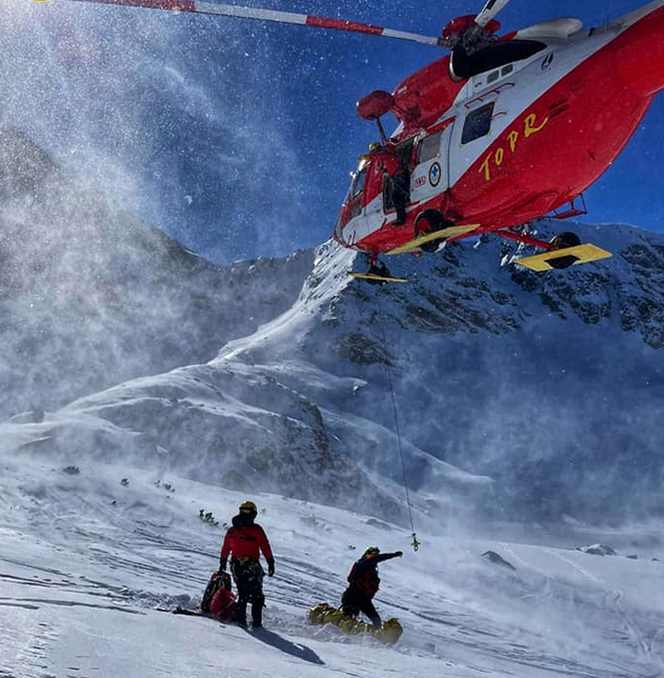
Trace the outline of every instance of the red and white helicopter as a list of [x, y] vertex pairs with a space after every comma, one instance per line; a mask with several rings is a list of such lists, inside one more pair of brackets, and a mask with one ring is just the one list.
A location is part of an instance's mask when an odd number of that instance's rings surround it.
[[[443, 243], [490, 233], [545, 250], [540, 254], [520, 259], [516, 262], [537, 271], [563, 268], [610, 256], [605, 250], [590, 244], [581, 244], [576, 234], [565, 232], [546, 242], [528, 235], [528, 223], [547, 215], [563, 218], [585, 213], [582, 194], [611, 165], [637, 128], [656, 94], [664, 88], [664, 0], [652, 2], [600, 28], [584, 29], [578, 18], [554, 19], [496, 38], [500, 25], [494, 17], [510, 0], [488, 0], [478, 15], [456, 18], [445, 27], [442, 37], [430, 37], [354, 22], [286, 12], [186, 0], [75, 0], [79, 1], [265, 20], [397, 38], [450, 49], [450, 53], [409, 76], [390, 93], [377, 90], [358, 102], [358, 114], [377, 123], [381, 139], [361, 158], [334, 229], [334, 237], [341, 245], [368, 253], [371, 263], [369, 274], [356, 274], [381, 281], [394, 279], [377, 261], [379, 255], [436, 250]], [[380, 117], [390, 112], [400, 121], [390, 138], [385, 135]], [[398, 173], [388, 169], [397, 160]]]

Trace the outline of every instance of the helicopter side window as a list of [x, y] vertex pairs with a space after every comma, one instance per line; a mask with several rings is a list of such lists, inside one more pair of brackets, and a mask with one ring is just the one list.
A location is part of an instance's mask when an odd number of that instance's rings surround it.
[[491, 102], [469, 113], [466, 118], [463, 129], [461, 143], [466, 144], [471, 142], [488, 134], [490, 130], [495, 102]]
[[438, 156], [440, 152], [440, 148], [442, 132], [438, 132], [424, 138], [419, 141], [417, 151], [417, 165], [428, 161]]

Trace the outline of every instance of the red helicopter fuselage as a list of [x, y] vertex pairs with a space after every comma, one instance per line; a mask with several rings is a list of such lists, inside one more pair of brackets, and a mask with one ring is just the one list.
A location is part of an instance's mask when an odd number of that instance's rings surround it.
[[401, 122], [390, 140], [407, 165], [411, 181], [406, 223], [397, 226], [382, 165], [371, 153], [362, 157], [333, 233], [340, 244], [376, 255], [396, 249], [430, 229], [431, 214], [441, 215], [439, 225], [475, 225], [469, 232], [451, 237], [447, 240], [493, 231], [508, 235], [511, 228], [542, 217], [572, 202], [610, 166], [634, 133], [655, 96], [664, 86], [664, 0], [658, 0], [599, 29], [583, 30], [579, 20], [565, 19], [551, 21], [508, 35], [484, 50], [473, 66], [477, 70], [461, 80], [450, 75], [450, 56], [437, 60], [405, 79], [394, 91], [390, 110]]

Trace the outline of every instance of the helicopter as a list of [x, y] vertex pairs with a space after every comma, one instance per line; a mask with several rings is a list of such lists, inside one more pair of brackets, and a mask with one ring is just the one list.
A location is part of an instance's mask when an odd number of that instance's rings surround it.
[[[391, 91], [376, 90], [356, 103], [361, 118], [376, 123], [380, 138], [361, 156], [332, 232], [338, 244], [368, 254], [369, 272], [350, 274], [377, 282], [398, 282], [378, 260], [380, 255], [435, 252], [448, 243], [489, 233], [542, 250], [539, 254], [517, 258], [513, 262], [540, 273], [610, 257], [611, 253], [591, 243], [582, 243], [576, 234], [567, 230], [546, 241], [533, 237], [530, 224], [548, 215], [560, 220], [588, 213], [582, 193], [610, 167], [637, 129], [657, 93], [664, 87], [664, 0], [656, 0], [598, 28], [585, 29], [578, 18], [557, 18], [499, 36], [500, 22], [495, 18], [510, 0], [487, 0], [477, 15], [458, 16], [445, 26], [441, 36], [427, 36], [351, 21], [265, 9], [187, 0], [68, 0], [279, 22], [407, 40], [450, 51], [406, 78]], [[399, 124], [389, 137], [381, 119], [390, 112]]]

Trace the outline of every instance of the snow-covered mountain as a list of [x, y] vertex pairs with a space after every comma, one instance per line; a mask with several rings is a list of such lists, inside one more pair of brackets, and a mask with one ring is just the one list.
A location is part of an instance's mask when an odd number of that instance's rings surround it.
[[[230, 488], [275, 492], [347, 506], [377, 502], [389, 517], [403, 519], [403, 471], [419, 511], [442, 517], [501, 511], [508, 517], [527, 516], [530, 521], [564, 517], [620, 519], [663, 510], [659, 486], [664, 469], [659, 414], [664, 388], [664, 293], [659, 283], [664, 275], [664, 237], [626, 226], [578, 226], [574, 227], [585, 240], [595, 241], [615, 253], [607, 262], [539, 275], [505, 264], [511, 254], [495, 240], [456, 244], [433, 256], [394, 258], [392, 272], [410, 279], [409, 285], [373, 287], [349, 278], [347, 270], [364, 263], [329, 242], [318, 250], [315, 263], [294, 304], [249, 335], [226, 343], [213, 361], [126, 383], [99, 394], [74, 401], [36, 426], [10, 429], [24, 445], [37, 438], [42, 446], [104, 456], [122, 451], [137, 463], [183, 469], [191, 479], [211, 478]], [[548, 235], [559, 224], [542, 223], [540, 236]]]
[[158, 373], [177, 366], [210, 359], [228, 339], [252, 332], [257, 326], [288, 308], [298, 293], [311, 264], [311, 253], [299, 252], [286, 259], [263, 259], [220, 268], [193, 254], [162, 233], [109, 202], [81, 179], [60, 168], [47, 153], [16, 129], [0, 129], [0, 384], [0, 418], [26, 410], [54, 409], [75, 398], [137, 376]]
[[[582, 236], [615, 252], [609, 261], [539, 276], [507, 264], [512, 253], [494, 240], [458, 244], [423, 258], [400, 257], [388, 263], [409, 285], [374, 287], [350, 278], [346, 272], [365, 263], [329, 242], [313, 252], [219, 269], [187, 252], [158, 232], [114, 208], [53, 165], [48, 156], [16, 132], [4, 132], [0, 146], [3, 199], [0, 208], [1, 409], [14, 415], [0, 427], [0, 676], [9, 678], [46, 676], [290, 678], [337, 676], [501, 676], [513, 678], [648, 678], [664, 675], [664, 620], [660, 485], [664, 469], [658, 411], [663, 393], [664, 237], [626, 226], [574, 226]], [[243, 499], [255, 499], [276, 554], [277, 576], [266, 580], [266, 632], [250, 633], [205, 619], [172, 616], [155, 608], [194, 607], [218, 558], [223, 529]], [[306, 609], [322, 600], [338, 604], [349, 566], [370, 543], [405, 555], [382, 565], [377, 607], [384, 618], [398, 616], [406, 631], [395, 647], [306, 623]], [[421, 545], [416, 553], [409, 546], [414, 528]]]

